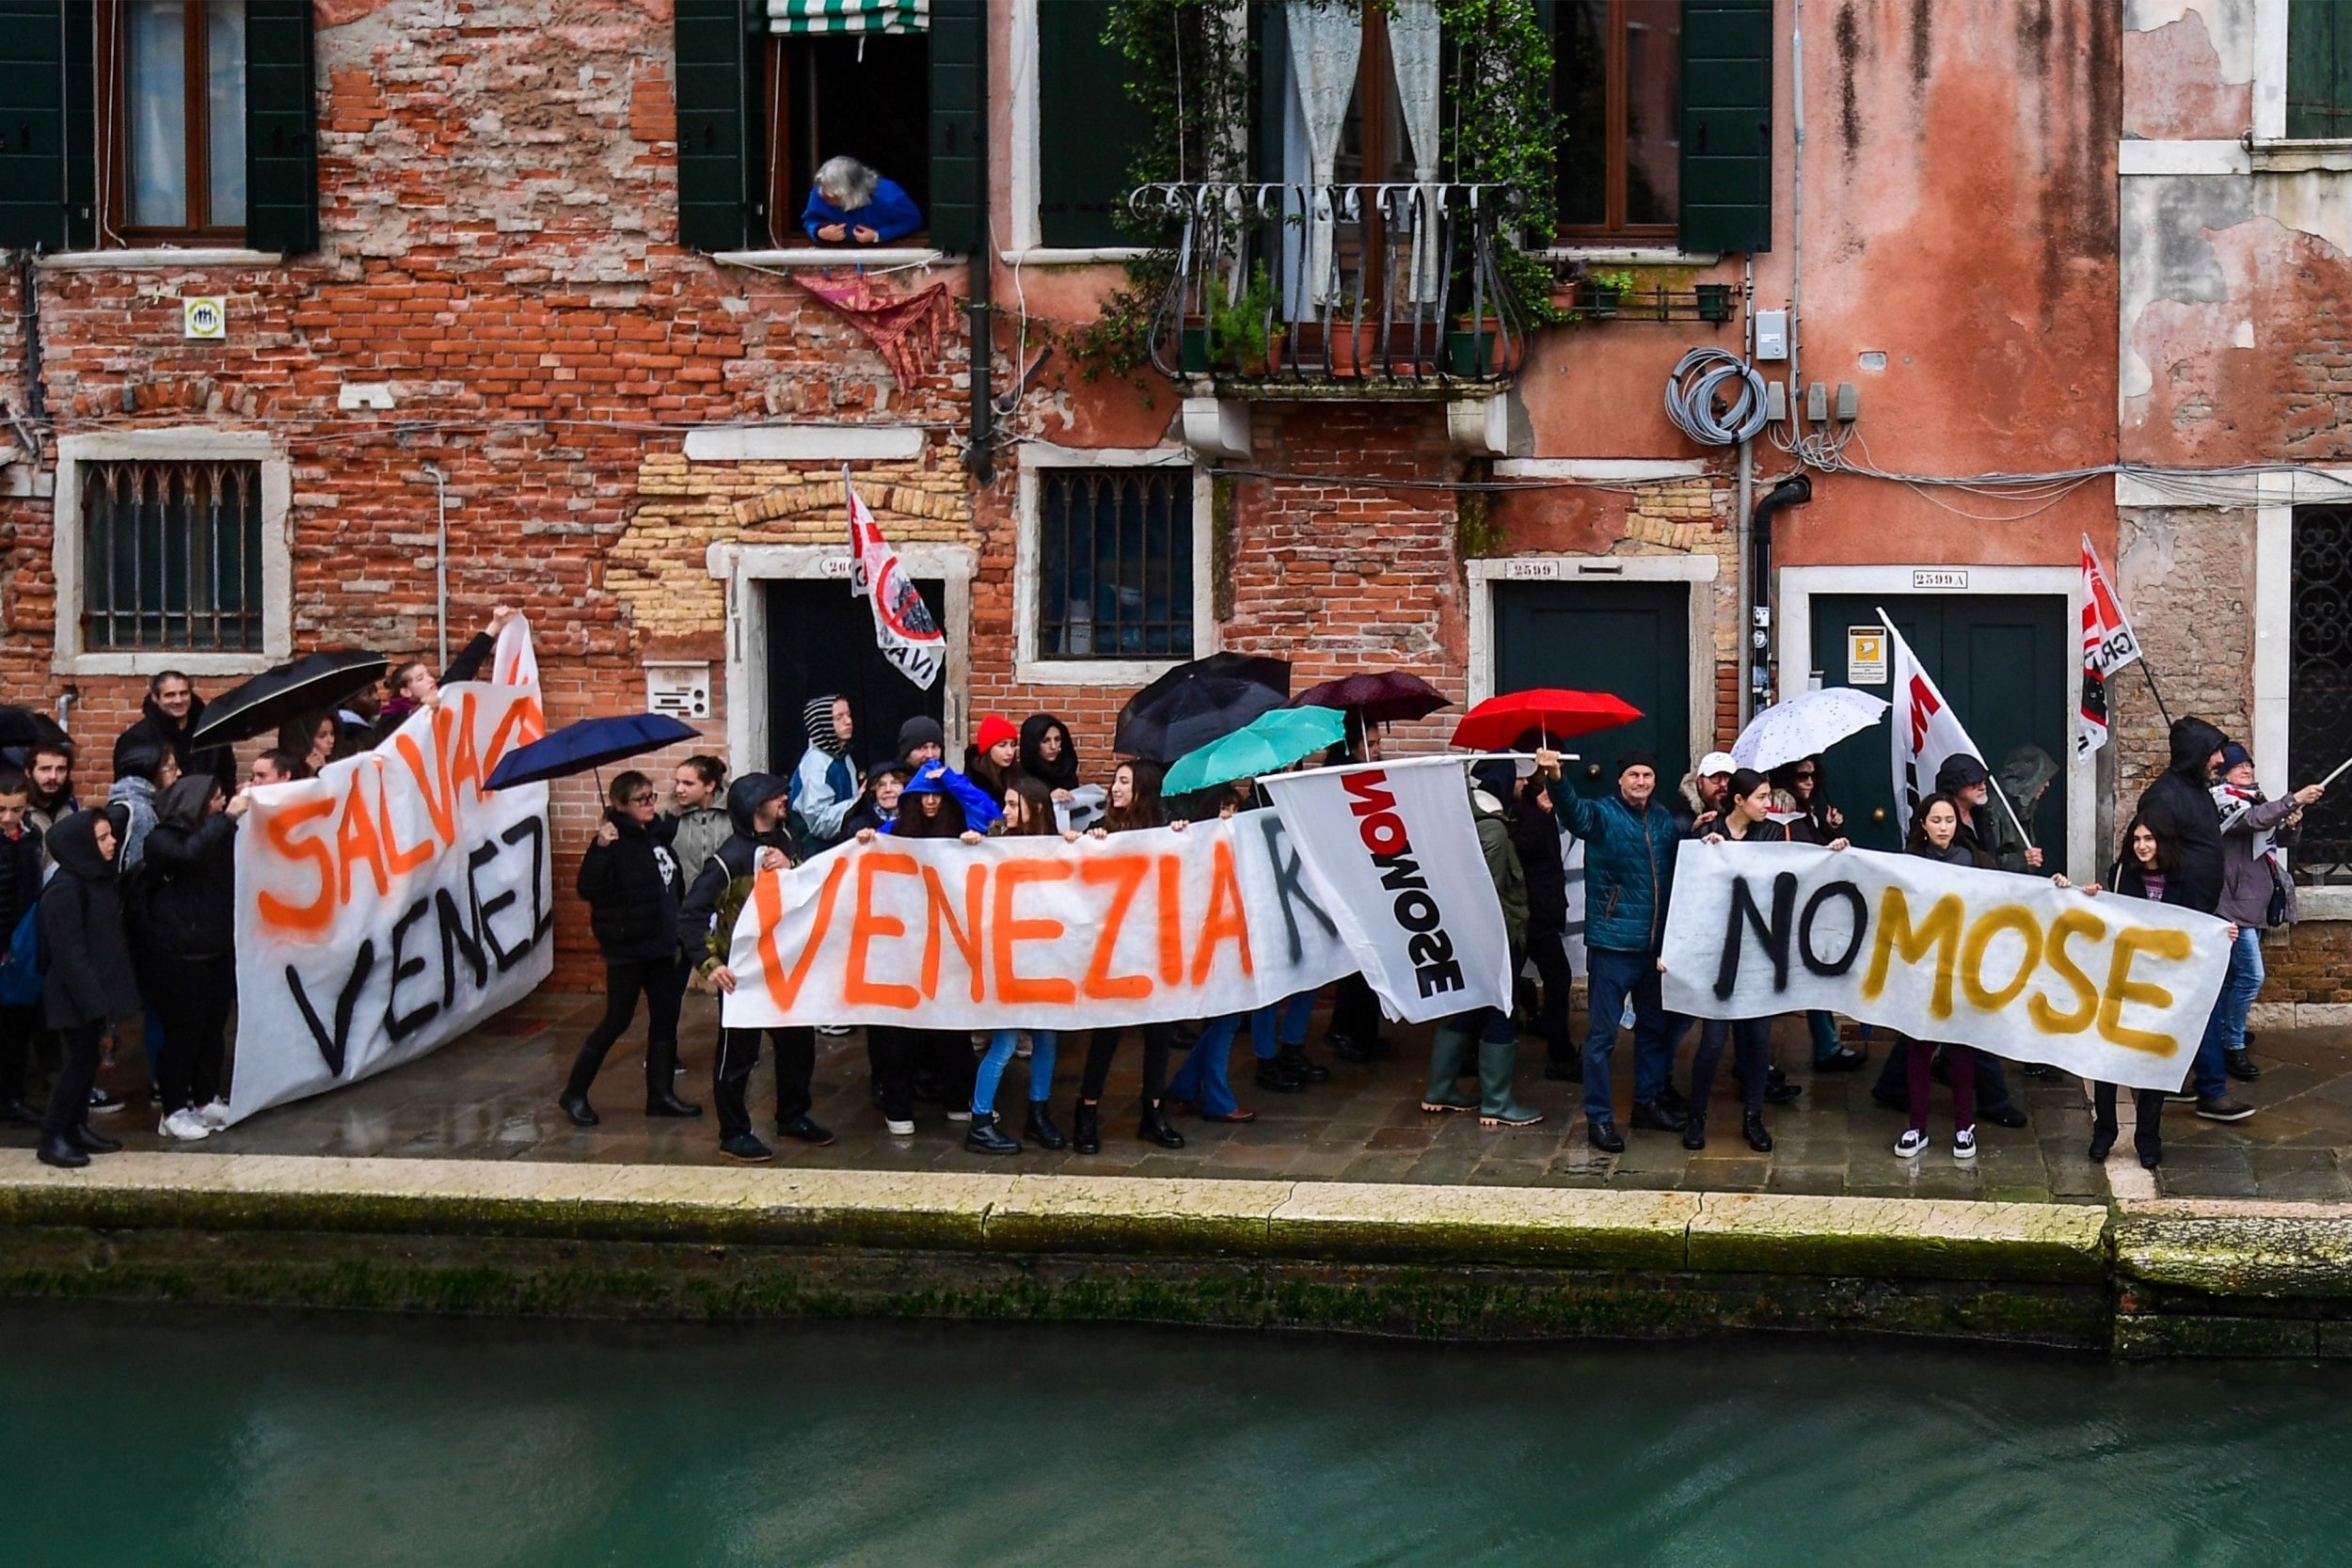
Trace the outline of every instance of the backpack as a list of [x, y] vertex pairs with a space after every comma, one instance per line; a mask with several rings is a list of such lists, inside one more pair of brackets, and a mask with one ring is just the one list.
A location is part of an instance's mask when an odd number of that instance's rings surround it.
[[5, 952], [0, 952], [0, 1006], [24, 1007], [38, 1006], [41, 999], [48, 955], [39, 927], [40, 906], [37, 899], [11, 933]]

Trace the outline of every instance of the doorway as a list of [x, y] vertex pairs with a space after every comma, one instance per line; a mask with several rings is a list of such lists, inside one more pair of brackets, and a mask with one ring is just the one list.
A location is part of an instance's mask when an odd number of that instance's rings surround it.
[[[895, 755], [898, 727], [909, 718], [923, 716], [944, 722], [946, 676], [924, 691], [888, 662], [876, 644], [872, 612], [866, 599], [851, 594], [845, 578], [774, 578], [762, 584], [766, 623], [769, 769], [788, 776], [809, 745], [802, 710], [812, 697], [831, 693], [849, 698], [856, 728], [850, 754], [863, 771]], [[947, 586], [942, 578], [916, 578], [914, 584], [936, 617], [945, 614]]]
[[[1828, 686], [1852, 685], [1892, 701], [1885, 673], [1849, 666], [1849, 630], [1874, 626], [1883, 607], [1979, 749], [1997, 780], [2005, 757], [2023, 745], [2039, 746], [2058, 768], [2026, 826], [2030, 841], [2043, 848], [2048, 870], [2061, 870], [2068, 861], [2070, 662], [2079, 652], [2067, 628], [2067, 599], [2055, 594], [1815, 594], [1811, 599], [1811, 666]], [[1845, 811], [1847, 833], [1859, 847], [1900, 849], [1893, 803], [1892, 734], [1882, 723], [1833, 748], [1824, 760], [1830, 798]], [[1877, 673], [1878, 681], [1850, 679]]]
[[1580, 755], [1567, 773], [1581, 795], [1597, 798], [1615, 786], [1608, 763], [1628, 749], [1644, 748], [1658, 756], [1661, 790], [1668, 796], [1691, 763], [1691, 586], [1683, 581], [1495, 583], [1492, 588], [1496, 641], [1494, 688], [1499, 693], [1548, 686], [1613, 693], [1642, 711], [1634, 722], [1576, 737], [1563, 747]]

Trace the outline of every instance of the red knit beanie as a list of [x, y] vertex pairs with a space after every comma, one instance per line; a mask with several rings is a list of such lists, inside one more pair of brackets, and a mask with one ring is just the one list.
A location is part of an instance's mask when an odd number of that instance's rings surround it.
[[977, 740], [977, 749], [985, 752], [1000, 742], [1018, 741], [1019, 732], [1011, 722], [1000, 715], [992, 714], [985, 717], [979, 725]]

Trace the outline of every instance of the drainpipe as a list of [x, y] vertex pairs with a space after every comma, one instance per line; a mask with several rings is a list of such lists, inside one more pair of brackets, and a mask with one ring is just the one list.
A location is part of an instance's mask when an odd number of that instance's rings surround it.
[[[1739, 444], [1737, 505], [1735, 513], [1736, 548], [1739, 565], [1738, 605], [1742, 615], [1751, 602], [1749, 543], [1750, 518], [1754, 501], [1754, 472], [1752, 440], [1744, 439]], [[1751, 688], [1753, 635], [1750, 627], [1740, 626], [1737, 640], [1736, 713], [1742, 731], [1755, 712]], [[1754, 364], [1754, 261], [1752, 254], [1744, 263], [1741, 308], [1745, 320], [1745, 357]]]
[[437, 486], [436, 564], [437, 668], [445, 670], [449, 665], [447, 621], [448, 586], [448, 547], [446, 476], [437, 464], [426, 463], [425, 470]]
[[1791, 266], [1789, 325], [1789, 426], [1793, 436], [1802, 439], [1804, 417], [1801, 340], [1803, 160], [1805, 148], [1802, 0], [1791, 0], [1792, 123], [1794, 152], [1792, 162]]
[[981, 119], [975, 156], [976, 205], [974, 243], [970, 261], [968, 314], [970, 343], [968, 391], [970, 405], [969, 436], [963, 459], [965, 469], [984, 485], [993, 482], [993, 411], [991, 366], [993, 338], [990, 306], [994, 246], [991, 208], [989, 5], [982, 0], [977, 5], [978, 35], [975, 90]]
[[1779, 483], [1756, 503], [1752, 519], [1753, 563], [1748, 572], [1750, 585], [1748, 646], [1752, 655], [1751, 681], [1753, 697], [1759, 706], [1771, 696], [1770, 618], [1772, 539], [1772, 522], [1775, 514], [1785, 506], [1805, 504], [1813, 498], [1810, 478], [1801, 473]]

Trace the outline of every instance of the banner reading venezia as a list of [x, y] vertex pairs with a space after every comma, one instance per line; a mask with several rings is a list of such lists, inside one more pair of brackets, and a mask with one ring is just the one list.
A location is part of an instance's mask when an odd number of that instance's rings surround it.
[[1818, 1007], [1899, 1030], [1916, 1038], [1965, 1043], [2017, 1061], [2048, 1063], [2085, 1078], [2137, 1088], [2177, 1089], [2186, 1075], [2228, 968], [2227, 924], [2201, 913], [2121, 895], [2058, 888], [2042, 879], [1955, 866], [1919, 857], [1788, 845], [1685, 845], [1678, 858], [1663, 948], [1665, 1006], [1696, 1017], [1748, 1019]]
[[551, 971], [551, 870], [544, 783], [489, 793], [482, 785], [503, 754], [544, 735], [537, 668], [520, 618], [503, 629], [492, 658], [492, 680], [444, 686], [437, 706], [414, 713], [376, 750], [328, 765], [316, 779], [256, 789], [236, 846], [238, 1028], [230, 1120], [414, 1060], [529, 994]]
[[733, 936], [730, 963], [739, 984], [723, 1006], [728, 1027], [828, 1023], [894, 1023], [938, 1029], [1025, 1028], [1060, 1030], [1213, 1017], [1255, 1008], [1327, 983], [1356, 968], [1326, 900], [1310, 880], [1277, 813], [1262, 810], [1222, 821], [1078, 840], [1041, 837], [854, 842], [790, 870], [758, 875]]

